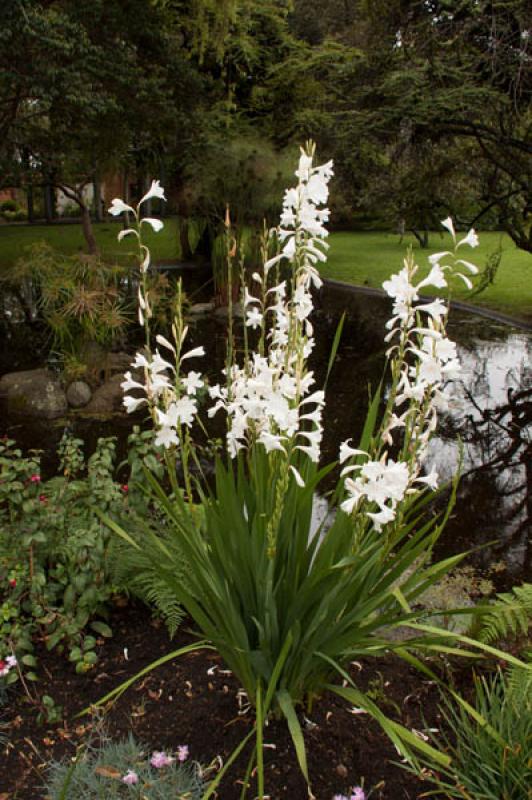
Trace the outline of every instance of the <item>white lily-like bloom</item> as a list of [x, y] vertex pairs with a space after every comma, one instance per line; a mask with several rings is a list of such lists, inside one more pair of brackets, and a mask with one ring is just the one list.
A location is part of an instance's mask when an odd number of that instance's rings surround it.
[[457, 247], [459, 247], [465, 244], [473, 248], [479, 246], [479, 239], [474, 229], [470, 229], [466, 237], [465, 237], [458, 242]]
[[164, 188], [160, 184], [160, 180], [153, 180], [151, 184], [150, 188], [147, 193], [143, 196], [139, 202], [139, 206], [146, 201], [155, 198], [159, 198], [166, 202], [166, 198], [164, 192]]
[[135, 215], [135, 210], [129, 205], [128, 205], [122, 200], [118, 198], [114, 198], [111, 203], [111, 205], [108, 209], [108, 213], [113, 216], [117, 216], [125, 212], [129, 212]]

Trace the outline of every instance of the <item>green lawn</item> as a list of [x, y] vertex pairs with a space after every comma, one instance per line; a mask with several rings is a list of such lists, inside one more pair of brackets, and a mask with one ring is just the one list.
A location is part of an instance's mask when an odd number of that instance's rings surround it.
[[[331, 234], [329, 260], [321, 269], [323, 276], [351, 283], [379, 287], [391, 273], [399, 270], [408, 244], [412, 244], [423, 273], [427, 271], [427, 256], [431, 253], [446, 249], [450, 246], [450, 236], [432, 233], [430, 249], [421, 250], [413, 238], [405, 237], [401, 245], [397, 235], [380, 232], [348, 232]], [[502, 235], [503, 256], [495, 283], [471, 302], [532, 320], [532, 255], [517, 249], [508, 236]], [[66, 254], [84, 250], [84, 241], [79, 224], [46, 226], [0, 226], [0, 272], [7, 270], [32, 242], [45, 240]], [[180, 251], [176, 218], [165, 220], [165, 227], [159, 234], [147, 233], [147, 241], [152, 251], [153, 260], [177, 258]], [[97, 239], [105, 257], [118, 260], [124, 258], [128, 250], [127, 239], [120, 246], [115, 238], [122, 225], [115, 223], [102, 223], [94, 226]], [[480, 234], [480, 246], [473, 250], [468, 247], [462, 248], [464, 257], [483, 269], [489, 255], [497, 248], [502, 234], [488, 232]], [[460, 282], [453, 290], [453, 297], [466, 300], [469, 292]]]
[[[55, 224], [51, 225], [19, 226], [0, 226], [0, 272], [5, 270], [24, 254], [24, 249], [35, 242], [46, 241], [53, 247], [67, 254], [86, 251], [86, 246], [80, 224]], [[165, 228], [157, 235], [150, 229], [144, 232], [147, 243], [151, 249], [153, 260], [175, 258], [179, 247], [177, 220], [173, 218], [165, 220]], [[116, 237], [122, 227], [122, 223], [102, 223], [94, 225], [95, 235], [102, 253], [106, 258], [117, 260], [124, 258], [129, 249], [134, 247], [134, 239], [126, 239], [119, 245]]]
[[[329, 260], [320, 270], [323, 276], [355, 284], [381, 287], [382, 283], [390, 274], [399, 270], [408, 244], [412, 245], [422, 276], [428, 272], [428, 255], [434, 252], [450, 249], [451, 237], [447, 235], [431, 234], [429, 249], [421, 250], [414, 238], [405, 237], [401, 245], [397, 235], [383, 233], [347, 232], [331, 234]], [[473, 298], [471, 302], [499, 310], [512, 315], [532, 320], [532, 255], [516, 248], [509, 237], [502, 234], [502, 260], [494, 283], [481, 294]], [[472, 250], [467, 245], [460, 248], [460, 255], [483, 270], [487, 258], [498, 246], [501, 234], [494, 232], [480, 232], [480, 246]], [[468, 299], [469, 291], [460, 280], [453, 288], [453, 298]]]

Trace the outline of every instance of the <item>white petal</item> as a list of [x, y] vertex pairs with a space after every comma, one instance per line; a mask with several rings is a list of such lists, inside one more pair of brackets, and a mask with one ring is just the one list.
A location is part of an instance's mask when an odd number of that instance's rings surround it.
[[140, 223], [148, 223], [153, 229], [156, 232], [160, 231], [164, 227], [164, 223], [160, 220], [155, 218], [143, 218]]
[[181, 361], [182, 361], [189, 358], [203, 356], [205, 355], [205, 351], [203, 346], [201, 346], [196, 348], [181, 356]]
[[302, 477], [299, 472], [294, 466], [290, 466], [290, 469], [292, 472], [296, 481], [297, 485], [302, 488], [305, 488], [305, 483]]
[[117, 238], [119, 242], [121, 242], [123, 238], [130, 234], [134, 234], [138, 239], [138, 234], [136, 230], [131, 228], [127, 229], [126, 229], [119, 232]]
[[156, 337], [156, 341], [160, 344], [169, 349], [170, 349], [175, 355], [176, 351], [174, 347], [165, 337], [160, 334], [159, 333]]
[[453, 222], [451, 217], [446, 218], [446, 219], [441, 221], [442, 226], [443, 226], [450, 232], [453, 237], [454, 240], [455, 238], [455, 232]]

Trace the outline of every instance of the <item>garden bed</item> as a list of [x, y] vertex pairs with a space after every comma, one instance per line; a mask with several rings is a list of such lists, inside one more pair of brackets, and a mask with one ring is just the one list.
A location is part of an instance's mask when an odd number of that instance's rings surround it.
[[[37, 721], [38, 708], [30, 705], [19, 684], [11, 691], [5, 717], [7, 741], [3, 743], [1, 800], [38, 800], [46, 796], [42, 784], [50, 761], [76, 755], [76, 748], [99, 729], [95, 718], [77, 716], [82, 709], [96, 701], [158, 657], [192, 641], [186, 620], [171, 643], [163, 623], [151, 617], [147, 607], [133, 604], [114, 609], [110, 622], [115, 635], [100, 648], [100, 661], [94, 670], [85, 675], [75, 674], [73, 667], [56, 651], [48, 653], [41, 644], [37, 649], [40, 681], [31, 688], [40, 696], [48, 694], [62, 710], [60, 723], [48, 724]], [[191, 758], [206, 767], [219, 756], [225, 761], [253, 724], [252, 713], [242, 713], [237, 696], [239, 687], [233, 676], [224, 672], [220, 658], [211, 651], [194, 652], [162, 666], [133, 685], [105, 715], [105, 729], [116, 740], [132, 733], [151, 750], [175, 750], [179, 744], [188, 744]], [[333, 695], [325, 695], [313, 707], [305, 734], [313, 792], [318, 800], [332, 800], [332, 796], [364, 781], [365, 790], [374, 787], [371, 800], [413, 800], [432, 787], [394, 764], [399, 759], [393, 746], [368, 715], [352, 713], [349, 706]], [[437, 687], [397, 658], [387, 657], [352, 665], [352, 675], [360, 686], [369, 691], [385, 713], [418, 732], [429, 727], [439, 727]], [[265, 732], [266, 787], [272, 800], [305, 800], [308, 791], [300, 774], [286, 725], [273, 723]], [[217, 796], [225, 800], [238, 800], [247, 759], [242, 755], [225, 779]], [[454, 677], [461, 683], [469, 679], [465, 672]]]

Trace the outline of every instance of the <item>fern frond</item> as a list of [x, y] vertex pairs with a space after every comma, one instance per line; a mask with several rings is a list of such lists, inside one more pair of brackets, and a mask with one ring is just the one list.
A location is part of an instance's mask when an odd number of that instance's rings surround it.
[[[111, 569], [114, 583], [124, 591], [140, 599], [149, 605], [154, 606], [162, 616], [168, 629], [169, 635], [173, 637], [185, 614], [184, 610], [167, 584], [158, 574], [150, 558], [143, 551], [138, 550], [115, 538], [113, 545], [111, 559]], [[176, 552], [172, 563], [182, 565], [182, 572], [177, 577], [186, 583], [186, 573], [185, 560], [180, 552]], [[169, 538], [165, 542], [165, 546], [172, 551], [176, 549], [175, 541]]]
[[482, 617], [480, 621], [480, 630], [478, 636], [479, 640], [485, 643], [491, 643], [502, 639], [515, 638], [521, 635], [526, 636], [532, 623], [532, 584], [526, 583], [521, 586], [514, 587], [511, 592], [498, 594], [497, 599], [486, 613]]

